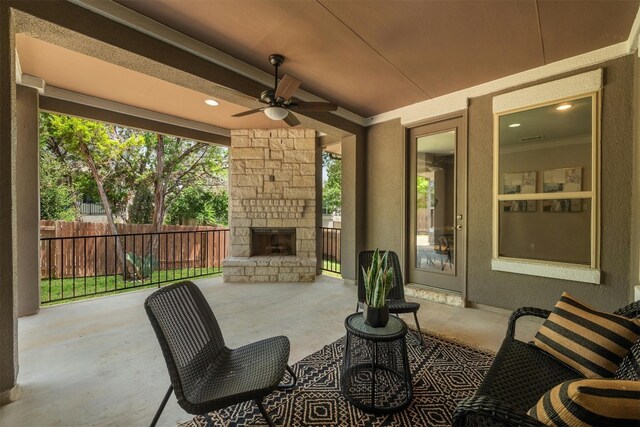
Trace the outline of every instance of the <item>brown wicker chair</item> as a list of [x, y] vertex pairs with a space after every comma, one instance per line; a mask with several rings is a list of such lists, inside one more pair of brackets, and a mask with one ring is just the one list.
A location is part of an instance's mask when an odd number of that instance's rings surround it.
[[[226, 348], [217, 320], [199, 288], [192, 282], [185, 281], [168, 286], [155, 292], [147, 298], [144, 305], [161, 347], [169, 373], [171, 383], [150, 426], [155, 426], [173, 390], [180, 406], [190, 414], [207, 416], [208, 412], [253, 399], [269, 426], [274, 425], [262, 404], [262, 399], [275, 390], [294, 387], [297, 378], [287, 364], [290, 348], [288, 338], [281, 336], [266, 339], [235, 349]], [[279, 385], [287, 370], [293, 381], [285, 385]]]
[[[542, 395], [555, 386], [571, 379], [584, 378], [584, 376], [548, 355], [530, 343], [525, 343], [514, 338], [517, 318], [528, 315], [544, 318], [549, 317], [550, 311], [536, 308], [525, 307], [517, 310], [510, 316], [506, 337], [493, 363], [475, 396], [462, 400], [453, 413], [453, 426], [544, 426], [540, 422], [528, 416], [527, 411], [536, 404]], [[616, 372], [616, 378], [621, 379], [640, 381], [640, 341], [637, 341]], [[640, 301], [636, 301], [614, 312], [629, 318], [640, 318]]]
[[[405, 300], [404, 291], [404, 283], [399, 260], [397, 254], [388, 250], [388, 261], [393, 269], [393, 286], [390, 291], [387, 303], [390, 313], [397, 315], [407, 313], [413, 313], [416, 324], [417, 332], [417, 338], [424, 347], [424, 340], [421, 333], [417, 313], [420, 307], [420, 303], [409, 302]], [[358, 300], [356, 311], [357, 313], [365, 302], [365, 289], [362, 268], [367, 269], [371, 266], [374, 251], [362, 251], [359, 255], [358, 280]], [[387, 251], [380, 250], [381, 254]]]

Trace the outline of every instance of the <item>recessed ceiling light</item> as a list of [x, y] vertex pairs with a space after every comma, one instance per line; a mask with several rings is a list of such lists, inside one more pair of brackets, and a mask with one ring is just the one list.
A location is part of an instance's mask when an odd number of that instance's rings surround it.
[[570, 104], [562, 104], [555, 108], [558, 110], [565, 110], [570, 108], [573, 106]]
[[508, 127], [513, 128], [521, 126], [521, 124], [519, 123], [513, 123], [509, 125], [508, 126]]
[[205, 103], [206, 104], [210, 106], [218, 106], [219, 104], [219, 102], [213, 99], [208, 99], [204, 101]]

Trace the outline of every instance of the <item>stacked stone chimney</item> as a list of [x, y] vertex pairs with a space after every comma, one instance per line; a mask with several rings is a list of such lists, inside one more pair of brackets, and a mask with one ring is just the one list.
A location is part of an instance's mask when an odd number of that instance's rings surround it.
[[[223, 263], [223, 276], [225, 282], [306, 282], [315, 280], [316, 270], [316, 172], [316, 134], [314, 130], [304, 129], [231, 130], [230, 171], [230, 255]], [[296, 235], [295, 256], [251, 256], [251, 228], [274, 229], [295, 227]]]

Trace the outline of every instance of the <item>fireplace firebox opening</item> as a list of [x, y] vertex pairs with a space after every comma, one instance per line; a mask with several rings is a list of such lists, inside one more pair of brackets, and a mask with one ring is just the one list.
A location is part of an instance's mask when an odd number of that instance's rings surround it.
[[251, 247], [250, 256], [296, 256], [296, 228], [251, 228]]

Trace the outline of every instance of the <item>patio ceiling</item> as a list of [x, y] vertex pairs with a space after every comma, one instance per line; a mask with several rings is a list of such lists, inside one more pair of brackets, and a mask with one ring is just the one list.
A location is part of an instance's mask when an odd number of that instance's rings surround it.
[[[173, 29], [231, 55], [262, 73], [272, 73], [273, 69], [266, 59], [270, 53], [281, 53], [287, 58], [282, 71], [303, 80], [302, 89], [365, 117], [371, 116], [583, 53], [628, 40], [640, 0], [547, 1], [541, 0], [503, 1], [347, 1], [325, 0], [314, 1], [244, 0], [240, 10], [238, 1], [162, 0], [148, 1], [118, 0], [113, 5], [133, 15], [141, 14]], [[187, 88], [124, 66], [110, 63], [108, 58], [97, 59], [68, 45], [63, 47], [40, 40], [37, 35], [17, 35], [17, 47], [23, 73], [44, 79], [47, 85], [225, 129], [281, 127], [283, 122], [274, 122], [259, 114], [233, 119], [232, 114], [262, 105], [250, 99], [259, 94], [236, 87], [233, 95], [214, 108], [204, 105], [206, 87]], [[340, 137], [331, 129], [321, 129], [335, 140]]]
[[15, 38], [22, 72], [42, 79], [50, 86], [93, 97], [214, 126], [226, 129], [271, 128], [274, 123], [263, 114], [257, 114], [241, 118], [234, 118], [230, 115], [247, 110], [247, 108], [218, 99], [220, 105], [213, 107], [207, 105], [203, 102], [212, 96], [187, 88], [52, 44], [19, 33]]
[[428, 1], [336, 0], [299, 1], [275, 0], [218, 0], [212, 1], [190, 0], [116, 0], [120, 4], [233, 56], [269, 73], [273, 71], [266, 58], [273, 53], [283, 54], [287, 60], [282, 70], [302, 80], [302, 88], [365, 117], [374, 115], [625, 41], [629, 34], [640, 3], [636, 0], [603, 0], [579, 1], [543, 0], [498, 1]]

